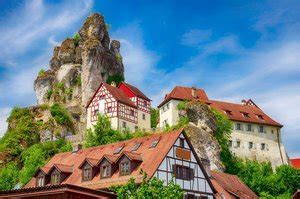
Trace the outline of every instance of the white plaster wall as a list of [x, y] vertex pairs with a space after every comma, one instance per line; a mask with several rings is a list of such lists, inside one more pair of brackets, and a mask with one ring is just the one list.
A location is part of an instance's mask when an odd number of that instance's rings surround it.
[[[142, 130], [144, 130], [149, 131], [151, 128], [150, 117], [152, 116], [148, 113], [144, 112], [140, 110], [138, 110], [138, 127]], [[143, 118], [143, 114], [145, 114], [145, 121]]]
[[132, 132], [136, 131], [135, 130], [135, 126], [138, 126], [138, 124], [134, 123], [131, 122], [126, 120], [120, 119], [118, 119], [119, 126], [119, 130], [121, 131], [125, 130], [123, 127], [123, 122], [126, 122], [126, 128], [127, 128]]
[[[167, 119], [169, 125], [171, 126], [177, 124], [177, 123], [179, 119], [178, 111], [177, 106], [181, 101], [179, 100], [170, 100], [170, 101], [161, 107], [159, 108], [160, 118], [159, 126], [162, 128], [164, 127], [163, 121]], [[169, 107], [169, 108], [166, 107], [170, 106]]]

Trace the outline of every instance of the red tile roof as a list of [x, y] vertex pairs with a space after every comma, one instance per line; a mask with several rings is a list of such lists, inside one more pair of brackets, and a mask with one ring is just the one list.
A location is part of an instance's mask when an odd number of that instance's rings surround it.
[[232, 196], [228, 198], [237, 198], [233, 196], [236, 196], [239, 198], [259, 199], [258, 198], [258, 196], [246, 185], [235, 175], [228, 174], [214, 171], [211, 172], [212, 176], [212, 182], [218, 193], [218, 194], [222, 194], [224, 190], [226, 191], [225, 195]]
[[48, 173], [48, 175], [50, 171], [54, 168], [58, 169], [60, 172], [67, 173], [72, 173], [73, 171], [73, 166], [71, 165], [67, 165], [56, 163], [50, 168], [52, 169], [49, 169]]
[[193, 88], [189, 87], [176, 86], [170, 93], [166, 95], [162, 103], [160, 103], [158, 107], [160, 107], [162, 106], [172, 99], [179, 100], [193, 100], [197, 99], [201, 101], [206, 102], [209, 100], [204, 90], [196, 88], [195, 89], [196, 99], [193, 95], [192, 97], [192, 92]]
[[290, 159], [291, 165], [295, 168], [300, 169], [300, 158], [296, 158], [294, 159]]
[[110, 93], [117, 101], [132, 107], [136, 107], [136, 106], [124, 92], [120, 89], [116, 87], [110, 85], [104, 82], [101, 82], [98, 88], [89, 102], [88, 102], [86, 107], [88, 107], [98, 92], [102, 85], [105, 86], [105, 87]]
[[[183, 131], [182, 130], [178, 130], [168, 133], [155, 134], [150, 136], [133, 139], [116, 143], [83, 149], [75, 153], [69, 152], [56, 154], [46, 165], [46, 167], [51, 167], [55, 164], [72, 165], [73, 171], [67, 179], [62, 184], [70, 184], [95, 189], [107, 188], [113, 185], [123, 184], [127, 182], [130, 178], [134, 177], [138, 183], [142, 181], [143, 175], [139, 172], [142, 170], [147, 173], [149, 177], [152, 177], [156, 170], [159, 166], [178, 137]], [[116, 171], [110, 178], [100, 179], [99, 172], [97, 174], [91, 181], [82, 181], [82, 171], [78, 168], [87, 157], [100, 160], [105, 156], [110, 158], [122, 155], [125, 153], [134, 159], [141, 161], [136, 168], [132, 171], [131, 175], [120, 176], [119, 171]], [[36, 179], [32, 178], [28, 184], [24, 187], [33, 187], [36, 183]], [[132, 149], [137, 142], [141, 142], [142, 143], [136, 151], [132, 152]], [[124, 146], [120, 154], [114, 154], [114, 151], [121, 146]], [[156, 147], [150, 148], [151, 145], [154, 140], [160, 140]]]
[[[251, 101], [253, 103], [246, 103], [245, 105], [226, 102], [220, 101], [210, 100], [209, 103], [210, 106], [217, 109], [219, 111], [223, 113], [227, 111], [231, 113], [225, 115], [231, 120], [245, 122], [262, 124], [266, 124], [281, 127], [283, 126], [279, 123], [275, 121], [266, 114], [257, 106]], [[246, 117], [242, 114], [246, 113], [249, 117]], [[263, 119], [260, 119], [259, 116], [262, 116]]]
[[151, 101], [145, 94], [136, 87], [127, 83], [123, 82], [119, 85], [119, 87], [122, 83], [123, 84], [129, 88], [136, 96], [146, 100]]

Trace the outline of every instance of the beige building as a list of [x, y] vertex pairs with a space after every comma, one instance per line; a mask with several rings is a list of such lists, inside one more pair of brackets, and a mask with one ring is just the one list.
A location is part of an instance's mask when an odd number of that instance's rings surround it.
[[117, 129], [121, 131], [128, 129], [133, 132], [139, 129], [144, 130], [150, 130], [150, 110], [151, 106], [150, 99], [145, 96], [140, 90], [133, 86], [126, 83], [122, 83], [117, 87], [114, 85], [110, 85], [102, 82], [87, 106], [87, 128], [93, 127], [96, 123], [98, 119], [98, 114], [103, 114], [110, 118], [112, 128]]
[[233, 123], [233, 128], [229, 145], [233, 153], [239, 157], [244, 158], [261, 161], [270, 161], [274, 167], [284, 164], [288, 164], [288, 158], [284, 147], [282, 143], [281, 132], [282, 125], [271, 118], [259, 107], [251, 100], [243, 100], [241, 104], [232, 103], [213, 100], [210, 100], [207, 96], [204, 90], [193, 88], [176, 86], [170, 93], [166, 95], [162, 103], [158, 106], [160, 115], [159, 127], [164, 128], [167, 124], [171, 126], [176, 124], [179, 118], [177, 106], [182, 100], [197, 100], [201, 101], [225, 114]]

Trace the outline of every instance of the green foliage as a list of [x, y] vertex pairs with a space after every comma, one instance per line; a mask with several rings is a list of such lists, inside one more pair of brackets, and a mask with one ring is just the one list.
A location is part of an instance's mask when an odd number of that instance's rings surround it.
[[55, 83], [55, 87], [61, 90], [64, 90], [65, 88], [65, 87], [64, 83], [60, 82], [56, 82], [58, 83]]
[[122, 62], [122, 57], [119, 53], [115, 55], [116, 58], [118, 62]]
[[73, 125], [72, 124], [72, 122], [71, 117], [66, 109], [61, 105], [57, 103], [55, 103], [50, 107], [50, 111], [53, 118], [54, 116], [55, 121], [59, 124], [69, 126]]
[[45, 75], [45, 71], [46, 72], [44, 69], [40, 69], [39, 73], [38, 74], [39, 77]]
[[122, 75], [116, 74], [118, 75], [113, 75], [108, 77], [106, 83], [111, 84], [113, 82], [117, 83], [115, 84], [118, 85], [122, 82], [124, 82], [124, 77]]
[[73, 94], [73, 89], [71, 88], [66, 88], [65, 90], [65, 94], [69, 96]]
[[53, 93], [53, 90], [51, 89], [47, 91], [46, 97], [49, 101]]
[[81, 86], [81, 75], [79, 74], [77, 74], [75, 80], [75, 85], [77, 86]]
[[187, 106], [187, 101], [183, 101], [179, 102], [179, 104], [177, 105], [177, 109], [180, 110], [186, 110]]
[[164, 131], [168, 131], [166, 132], [177, 130], [181, 128], [182, 128], [189, 123], [189, 118], [185, 116], [180, 116], [179, 120], [176, 125], [170, 126], [167, 124], [165, 127]]
[[14, 162], [7, 164], [6, 166], [0, 169], [0, 190], [8, 190], [14, 188], [14, 187], [17, 183], [18, 182], [19, 170], [17, 166]]
[[77, 46], [78, 46], [81, 38], [79, 34], [80, 33], [75, 33], [73, 37], [74, 45]]
[[151, 108], [151, 128], [155, 128], [157, 125], [159, 118], [159, 109]]
[[116, 186], [109, 188], [112, 190], [117, 193], [118, 198], [124, 199], [143, 198], [148, 198], [169, 199], [179, 199], [183, 198], [183, 191], [180, 186], [175, 184], [173, 180], [166, 186], [164, 186], [163, 181], [156, 178], [157, 177], [150, 178], [152, 179], [147, 179], [147, 175], [144, 173], [143, 181], [139, 186], [132, 177], [125, 185], [121, 186]]
[[107, 144], [132, 138], [133, 137], [129, 132], [121, 133], [118, 131], [111, 128], [111, 123], [108, 117], [107, 117], [103, 115], [99, 114], [97, 123], [94, 126], [94, 130], [90, 129], [87, 130], [85, 138], [85, 147], [89, 147]]

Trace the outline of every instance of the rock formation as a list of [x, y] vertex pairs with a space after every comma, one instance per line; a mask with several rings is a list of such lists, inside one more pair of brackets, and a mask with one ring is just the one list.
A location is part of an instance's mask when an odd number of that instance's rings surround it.
[[222, 171], [224, 170], [224, 166], [221, 161], [220, 158], [221, 149], [218, 142], [213, 135], [213, 134], [217, 127], [215, 119], [213, 114], [211, 110], [207, 105], [197, 101], [193, 101], [188, 103], [186, 109], [180, 111], [180, 115], [188, 117], [190, 122], [185, 128], [185, 132], [186, 131], [192, 143], [194, 148], [200, 159], [209, 160], [210, 162], [210, 166], [212, 170], [217, 170]]
[[105, 24], [104, 17], [97, 13], [88, 17], [79, 31], [77, 35], [72, 38], [68, 38], [63, 41], [60, 46], [54, 47], [53, 56], [49, 62], [50, 68], [49, 70], [40, 72], [34, 83], [34, 89], [36, 93], [38, 105], [47, 104], [59, 103], [64, 105], [73, 117], [75, 121], [75, 129], [77, 133], [83, 133], [86, 127], [85, 106], [101, 82], [106, 81], [109, 76], [118, 75], [124, 76], [124, 67], [122, 62], [122, 58], [120, 54], [120, 42], [114, 40], [110, 42], [110, 38]]

